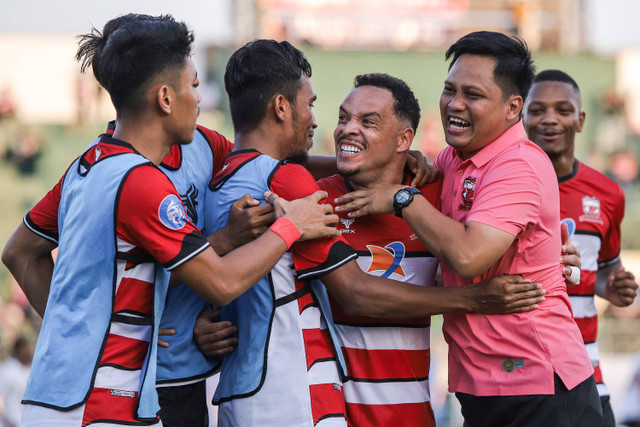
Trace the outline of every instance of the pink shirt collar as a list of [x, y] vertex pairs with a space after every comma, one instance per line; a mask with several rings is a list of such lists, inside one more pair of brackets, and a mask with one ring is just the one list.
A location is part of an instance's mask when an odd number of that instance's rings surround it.
[[[479, 168], [483, 166], [498, 155], [501, 152], [510, 146], [516, 141], [526, 139], [526, 135], [522, 120], [521, 120], [509, 128], [495, 140], [484, 147], [470, 158], [466, 160], [473, 162], [475, 167]], [[456, 150], [452, 150], [455, 156], [459, 157]]]

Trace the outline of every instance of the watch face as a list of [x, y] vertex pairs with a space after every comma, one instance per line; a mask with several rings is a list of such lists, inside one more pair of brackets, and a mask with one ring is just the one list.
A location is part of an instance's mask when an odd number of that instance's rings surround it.
[[410, 198], [410, 196], [411, 196], [409, 192], [405, 190], [404, 190], [397, 192], [396, 199], [397, 203], [402, 204], [406, 203]]

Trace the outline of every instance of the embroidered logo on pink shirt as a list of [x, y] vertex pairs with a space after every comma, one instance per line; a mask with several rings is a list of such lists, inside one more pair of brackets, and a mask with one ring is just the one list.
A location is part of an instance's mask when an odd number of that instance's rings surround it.
[[476, 178], [466, 177], [463, 182], [462, 203], [458, 205], [458, 210], [469, 211], [472, 205], [475, 191]]

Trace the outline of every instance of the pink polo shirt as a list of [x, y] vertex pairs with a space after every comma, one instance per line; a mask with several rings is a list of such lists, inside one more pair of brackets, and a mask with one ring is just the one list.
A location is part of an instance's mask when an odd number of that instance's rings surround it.
[[462, 223], [474, 221], [488, 225], [512, 234], [516, 239], [503, 256], [480, 277], [465, 280], [443, 264], [442, 269], [445, 286], [461, 286], [503, 274], [519, 274], [541, 284], [547, 290], [546, 299], [536, 311], [521, 314], [501, 315], [468, 314], [464, 313], [446, 314], [443, 331], [449, 346], [449, 387], [451, 392], [461, 392], [479, 396], [547, 394], [554, 394], [553, 372], [557, 373], [569, 390], [594, 374], [579, 331], [573, 319], [559, 261], [561, 251], [559, 193], [556, 175], [547, 155], [527, 138], [521, 121], [469, 159], [463, 161], [452, 147], [444, 148], [434, 163], [444, 174], [441, 209], [444, 214]]

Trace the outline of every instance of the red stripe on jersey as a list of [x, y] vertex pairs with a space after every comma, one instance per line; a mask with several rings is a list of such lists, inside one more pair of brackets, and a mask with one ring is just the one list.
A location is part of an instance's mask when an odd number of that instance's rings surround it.
[[591, 316], [593, 317], [581, 318], [574, 318], [579, 328], [583, 338], [583, 342], [587, 343], [596, 341], [597, 335], [597, 316]]
[[134, 397], [118, 395], [118, 390], [113, 390], [98, 388], [94, 388], [91, 393], [85, 405], [82, 424], [84, 426], [91, 422], [102, 421], [110, 422], [115, 421], [125, 422], [129, 424], [140, 424], [135, 417], [138, 404], [138, 393], [133, 391]]
[[573, 295], [582, 295], [593, 296], [595, 293], [596, 271], [581, 270], [581, 284], [567, 288], [568, 294]]
[[430, 361], [430, 350], [399, 350], [395, 349], [389, 350], [371, 350], [348, 348], [343, 347], [343, 351], [347, 364], [347, 371], [351, 377], [358, 379], [374, 380], [428, 378]]
[[299, 312], [302, 313], [307, 307], [311, 306], [315, 306], [316, 304], [311, 293], [308, 293], [299, 298], [298, 299]]
[[594, 377], [595, 381], [597, 384], [601, 384], [603, 383], [603, 379], [601, 370], [599, 365], [594, 367]]
[[110, 364], [120, 366], [129, 369], [141, 369], [148, 350], [149, 343], [148, 342], [112, 334], [110, 334], [105, 347], [101, 361], [101, 365]]
[[153, 312], [154, 288], [154, 284], [152, 283], [132, 278], [123, 278], [120, 283], [115, 299], [114, 312], [131, 311], [151, 315]]
[[[420, 403], [411, 403], [391, 405], [371, 405], [347, 403], [347, 409], [349, 425], [358, 427], [371, 426], [394, 426], [392, 425], [436, 427], [433, 411], [429, 402], [422, 402]], [[401, 419], [397, 415], [402, 414]]]
[[305, 345], [305, 349], [307, 362], [307, 371], [317, 360], [325, 360], [335, 358], [332, 341], [331, 340], [330, 335], [327, 329], [303, 329], [303, 337]]
[[329, 416], [341, 416], [346, 418], [346, 412], [344, 396], [340, 385], [326, 384], [316, 384], [314, 385], [310, 385], [310, 396], [314, 425], [318, 423], [320, 420]]

